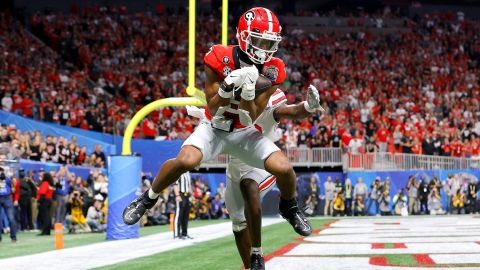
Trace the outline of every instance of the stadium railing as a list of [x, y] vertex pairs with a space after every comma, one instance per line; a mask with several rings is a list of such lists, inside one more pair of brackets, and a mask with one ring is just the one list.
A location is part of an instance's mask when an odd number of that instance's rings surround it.
[[378, 171], [405, 170], [435, 170], [440, 169], [444, 170], [463, 169], [480, 169], [480, 160], [477, 156], [472, 158], [422, 155], [409, 154], [399, 153], [370, 153], [356, 154], [348, 153], [343, 155], [343, 164], [344, 170], [353, 171], [369, 171], [367, 170]]
[[[342, 153], [340, 148], [312, 148], [301, 147], [297, 148], [287, 148], [284, 152], [291, 163], [294, 167], [338, 167], [342, 166]], [[200, 167], [205, 169], [214, 168], [226, 168], [227, 165], [230, 159], [229, 155], [221, 154], [216, 157], [216, 158], [202, 164]]]

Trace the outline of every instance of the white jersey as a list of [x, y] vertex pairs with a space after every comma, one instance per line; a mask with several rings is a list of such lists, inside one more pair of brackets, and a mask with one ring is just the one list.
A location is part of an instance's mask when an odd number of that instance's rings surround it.
[[[278, 124], [274, 117], [274, 110], [287, 102], [286, 96], [282, 90], [277, 89], [274, 93], [270, 98], [264, 110], [254, 123], [257, 129], [261, 130], [262, 134], [273, 142], [275, 139], [275, 132], [277, 128]], [[228, 165], [227, 171], [233, 174], [234, 178], [240, 177], [234, 181], [240, 181], [243, 176], [249, 171], [254, 168], [235, 158], [231, 156], [230, 162]]]
[[[226, 173], [227, 175], [227, 184], [225, 196], [225, 202], [232, 221], [232, 227], [233, 231], [237, 232], [246, 228], [246, 218], [244, 212], [244, 201], [240, 186], [240, 182], [244, 179], [250, 179], [258, 183], [261, 198], [263, 198], [268, 191], [272, 189], [276, 182], [276, 177], [264, 170], [252, 167], [248, 165], [236, 158], [231, 157], [230, 162], [227, 167]], [[270, 141], [274, 141], [275, 137], [275, 130], [277, 127], [278, 123], [274, 118], [274, 110], [278, 107], [286, 103], [286, 98], [284, 94], [281, 90], [277, 90], [270, 98], [266, 108], [254, 123], [257, 128], [261, 130], [263, 135]]]
[[273, 113], [276, 108], [286, 103], [287, 101], [285, 94], [278, 88], [275, 93], [271, 96], [266, 107], [262, 113], [254, 123], [259, 126], [264, 136], [275, 142], [275, 132], [279, 123], [274, 119], [274, 115]]

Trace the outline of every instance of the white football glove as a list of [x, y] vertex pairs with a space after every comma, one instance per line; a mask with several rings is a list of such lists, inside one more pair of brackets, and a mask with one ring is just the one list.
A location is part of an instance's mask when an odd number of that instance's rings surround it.
[[249, 67], [241, 68], [247, 71], [246, 72], [244, 83], [242, 86], [242, 91], [241, 95], [242, 99], [249, 101], [254, 99], [255, 97], [255, 88], [256, 82], [259, 76], [259, 72], [255, 66], [251, 66]]
[[238, 69], [234, 70], [228, 74], [228, 75], [224, 80], [226, 84], [230, 86], [232, 85], [236, 88], [240, 88], [243, 83], [245, 79], [247, 72], [246, 68], [240, 68], [242, 69]]
[[313, 113], [318, 110], [322, 111], [323, 112], [325, 111], [321, 105], [320, 104], [320, 96], [318, 91], [315, 86], [311, 85], [309, 85], [306, 100], [304, 103], [305, 108], [308, 112]]
[[240, 69], [236, 69], [229, 73], [220, 86], [218, 93], [222, 98], [232, 98], [235, 90], [240, 88], [242, 85], [245, 79], [246, 74], [246, 70]]

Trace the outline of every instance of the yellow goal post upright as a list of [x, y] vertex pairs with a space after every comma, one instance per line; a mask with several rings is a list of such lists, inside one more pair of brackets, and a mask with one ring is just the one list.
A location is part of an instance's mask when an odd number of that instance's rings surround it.
[[[140, 156], [132, 155], [131, 142], [135, 129], [147, 115], [156, 110], [163, 107], [180, 106], [206, 106], [205, 94], [195, 86], [195, 45], [196, 33], [195, 29], [196, 23], [196, 0], [189, 0], [188, 47], [188, 85], [186, 91], [190, 97], [174, 97], [157, 100], [146, 105], [133, 116], [124, 133], [121, 155], [111, 156], [108, 157], [108, 172], [109, 186], [108, 195], [107, 240], [114, 240], [134, 238], [139, 238], [139, 224], [129, 226], [123, 223], [122, 215], [125, 207], [137, 197], [137, 190], [141, 181], [142, 159]], [[228, 39], [228, 0], [222, 0], [222, 44], [226, 46]]]

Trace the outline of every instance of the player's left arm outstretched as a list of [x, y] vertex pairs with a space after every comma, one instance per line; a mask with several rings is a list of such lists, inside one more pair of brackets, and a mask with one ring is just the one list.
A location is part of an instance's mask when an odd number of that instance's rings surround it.
[[278, 122], [281, 118], [292, 119], [301, 119], [305, 118], [318, 111], [325, 112], [324, 108], [320, 104], [320, 96], [318, 91], [314, 85], [310, 85], [308, 89], [306, 100], [300, 103], [293, 105], [288, 105], [284, 104], [278, 107], [273, 111], [273, 115], [274, 119]]

